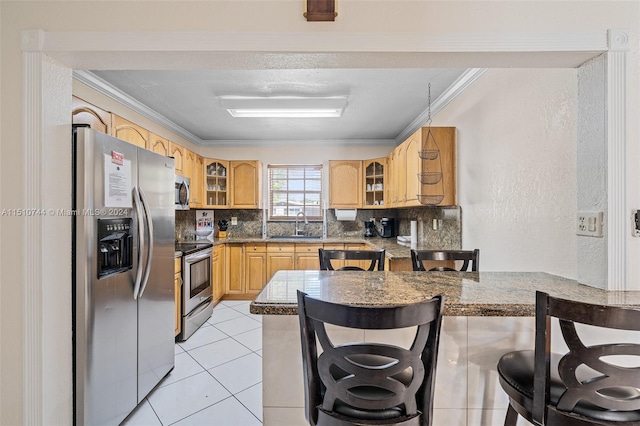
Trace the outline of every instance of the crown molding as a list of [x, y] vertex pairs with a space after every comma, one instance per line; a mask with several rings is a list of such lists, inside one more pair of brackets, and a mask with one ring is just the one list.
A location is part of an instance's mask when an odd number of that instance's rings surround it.
[[117, 102], [142, 115], [172, 132], [197, 145], [203, 145], [204, 141], [198, 137], [175, 123], [163, 115], [143, 104], [127, 94], [114, 87], [104, 80], [89, 71], [81, 70], [73, 70], [73, 78], [102, 94]]
[[[431, 115], [434, 116], [449, 103], [480, 78], [488, 69], [486, 68], [472, 68], [466, 70], [461, 76], [438, 97], [431, 105]], [[429, 111], [427, 108], [403, 130], [395, 139], [396, 145], [400, 144], [427, 122], [429, 117]]]
[[[290, 140], [286, 139], [278, 140], [260, 140], [254, 139], [252, 140], [204, 140], [201, 146], [210, 147], [254, 147], [258, 146], [262, 147], [279, 146], [300, 146], [301, 140]], [[388, 146], [393, 147], [397, 145], [394, 139], [334, 139], [330, 140], [304, 140], [305, 144], [311, 143], [317, 146], [343, 146], [347, 145], [352, 146], [356, 145], [361, 146]]]

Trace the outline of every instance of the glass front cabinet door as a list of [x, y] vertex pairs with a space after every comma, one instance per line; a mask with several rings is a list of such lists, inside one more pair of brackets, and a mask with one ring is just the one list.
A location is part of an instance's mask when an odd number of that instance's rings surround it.
[[207, 207], [213, 208], [228, 207], [228, 183], [229, 161], [213, 159], [206, 159], [204, 168], [205, 178], [205, 197], [204, 202]]
[[363, 207], [368, 208], [385, 208], [385, 176], [387, 160], [386, 158], [380, 158], [371, 160], [364, 161], [364, 189], [363, 193], [365, 194]]

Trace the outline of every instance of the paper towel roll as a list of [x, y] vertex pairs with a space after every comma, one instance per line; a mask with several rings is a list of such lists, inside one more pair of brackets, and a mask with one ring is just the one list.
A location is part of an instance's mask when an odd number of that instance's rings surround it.
[[336, 218], [339, 221], [352, 221], [356, 220], [356, 217], [357, 209], [337, 209], [335, 210]]
[[417, 234], [418, 236], [417, 229], [417, 221], [413, 220], [410, 223], [410, 236], [411, 248], [416, 248], [417, 246]]

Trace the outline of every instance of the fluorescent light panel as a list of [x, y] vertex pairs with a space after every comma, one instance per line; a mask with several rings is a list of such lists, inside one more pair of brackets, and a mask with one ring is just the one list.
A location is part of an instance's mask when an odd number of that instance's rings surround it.
[[340, 117], [347, 102], [347, 96], [325, 97], [252, 97], [230, 96], [220, 96], [218, 98], [222, 105], [233, 117], [242, 118], [321, 118]]

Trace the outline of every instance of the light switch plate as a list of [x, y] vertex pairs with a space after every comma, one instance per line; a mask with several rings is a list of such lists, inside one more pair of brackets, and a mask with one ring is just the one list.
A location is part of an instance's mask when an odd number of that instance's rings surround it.
[[577, 222], [576, 235], [598, 237], [602, 237], [603, 217], [603, 212], [577, 212]]

